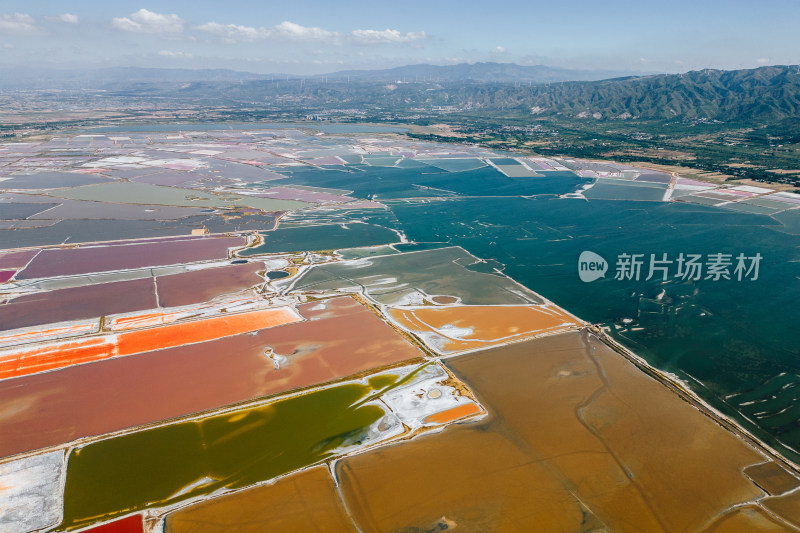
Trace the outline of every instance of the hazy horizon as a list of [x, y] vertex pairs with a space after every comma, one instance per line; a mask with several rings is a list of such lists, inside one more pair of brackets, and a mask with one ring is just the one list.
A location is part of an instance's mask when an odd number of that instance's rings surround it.
[[150, 4], [125, 0], [108, 4], [87, 0], [66, 3], [47, 0], [35, 3], [6, 0], [0, 11], [0, 67], [98, 68], [121, 66], [168, 68], [223, 68], [260, 74], [277, 73], [312, 75], [352, 69], [380, 69], [416, 64], [444, 65], [487, 61], [586, 70], [612, 70], [630, 72], [683, 72], [705, 68], [734, 69], [800, 62], [800, 36], [793, 26], [800, 9], [796, 1], [776, 0], [754, 9], [750, 2], [713, 0], [701, 3], [678, 0], [669, 6], [625, 1], [615, 3], [613, 7], [583, 0], [555, 3], [496, 2], [470, 5], [454, 2], [405, 2], [401, 8], [380, 6], [359, 0], [333, 3], [314, 0], [258, 7], [246, 2], [215, 3], [174, 0]]

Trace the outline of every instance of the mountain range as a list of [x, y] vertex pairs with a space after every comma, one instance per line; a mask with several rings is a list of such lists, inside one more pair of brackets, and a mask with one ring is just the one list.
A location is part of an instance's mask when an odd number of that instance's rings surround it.
[[340, 71], [327, 75], [332, 78], [348, 77], [352, 80], [380, 82], [392, 82], [397, 81], [410, 82], [419, 81], [448, 82], [468, 82], [533, 83], [598, 80], [642, 74], [629, 71], [599, 70], [581, 70], [552, 67], [543, 65], [527, 66], [511, 63], [479, 62], [477, 63], [464, 63], [442, 66], [423, 64], [412, 65], [380, 70], [358, 70]]
[[329, 109], [357, 109], [387, 111], [430, 110], [497, 110], [535, 117], [555, 116], [579, 119], [646, 119], [651, 120], [700, 119], [726, 121], [762, 121], [800, 118], [800, 66], [771, 66], [742, 70], [720, 70], [708, 69], [677, 74], [632, 75], [602, 79], [623, 72], [586, 71], [497, 63], [476, 63], [445, 66], [417, 65], [374, 71], [344, 71], [322, 76], [263, 75], [221, 69], [211, 70], [115, 68], [78, 71], [34, 71], [0, 72], [0, 90], [17, 90], [27, 88], [100, 90], [105, 95], [123, 98], [156, 98], [186, 101], [198, 105], [258, 105], [292, 107], [303, 112], [324, 113]]
[[800, 117], [800, 66], [770, 66], [753, 69], [728, 71], [708, 69], [673, 75], [659, 75], [598, 81], [585, 83], [568, 83], [534, 87], [520, 97], [524, 105], [530, 106], [535, 114], [560, 114], [570, 116], [592, 116], [596, 113], [605, 118], [643, 118], [647, 119], [702, 118], [725, 121], [742, 120], [770, 120]]
[[482, 63], [465, 63], [442, 66], [426, 64], [411, 65], [379, 70], [348, 70], [319, 75], [292, 75], [277, 73], [261, 74], [223, 69], [174, 69], [127, 67], [113, 67], [93, 69], [63, 69], [13, 68], [0, 70], [0, 89], [71, 89], [82, 88], [91, 89], [122, 82], [151, 83], [234, 82], [257, 80], [305, 80], [323, 79], [358, 82], [386, 82], [405, 81], [526, 83], [526, 84], [580, 80], [599, 80], [637, 74], [629, 71], [565, 69], [541, 65], [526, 66], [509, 63], [486, 62]]

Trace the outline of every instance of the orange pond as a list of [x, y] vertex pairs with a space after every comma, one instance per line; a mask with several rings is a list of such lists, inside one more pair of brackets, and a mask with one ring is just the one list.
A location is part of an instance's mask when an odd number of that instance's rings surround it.
[[83, 338], [41, 346], [21, 348], [0, 352], [0, 380], [109, 358], [207, 341], [297, 321], [302, 319], [293, 308], [281, 307], [245, 313], [228, 315], [106, 336]]
[[266, 305], [263, 297], [250, 293], [246, 293], [235, 295], [230, 295], [231, 297], [179, 308], [172, 308], [165, 310], [151, 310], [134, 314], [114, 315], [105, 317], [104, 326], [107, 330], [114, 332], [158, 326], [189, 319], [197, 319], [204, 318], [230, 310], [251, 310]]
[[437, 424], [444, 424], [482, 412], [480, 406], [474, 403], [468, 403], [450, 409], [429, 415], [424, 419], [423, 423], [428, 424], [436, 423]]
[[480, 306], [426, 307], [414, 309], [392, 309], [388, 311], [390, 317], [407, 330], [419, 335], [428, 346], [441, 353], [451, 353], [487, 347], [520, 339], [529, 336], [543, 334], [580, 326], [581, 323], [561, 309], [553, 305], [545, 306]]
[[340, 298], [301, 305], [298, 309], [308, 320], [206, 342], [154, 351], [127, 357], [119, 357], [28, 376], [0, 381], [0, 457], [60, 444], [82, 437], [106, 433], [335, 380], [372, 369], [422, 357], [422, 353], [378, 317], [349, 297]]
[[741, 471], [745, 466], [765, 462], [762, 456], [590, 335], [569, 332], [476, 352], [449, 359], [446, 364], [473, 391], [490, 415], [477, 423], [453, 425], [441, 432], [344, 458], [337, 463], [337, 473], [347, 506], [362, 531], [429, 531], [467, 526], [467, 530], [494, 531], [702, 531], [709, 526], [732, 527], [775, 523], [761, 511], [737, 511], [735, 507], [765, 496]]

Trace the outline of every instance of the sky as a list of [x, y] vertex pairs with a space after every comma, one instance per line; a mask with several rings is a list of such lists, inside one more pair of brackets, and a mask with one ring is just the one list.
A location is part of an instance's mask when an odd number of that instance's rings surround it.
[[377, 69], [417, 63], [444, 64], [491, 61], [567, 68], [613, 70], [631, 72], [681, 72], [706, 68], [735, 69], [767, 65], [800, 63], [800, 0], [702, 0], [640, 1], [562, 0], [543, 1], [360, 0], [206, 1], [84, 0], [1, 0], [0, 5], [0, 69], [9, 67], [98, 68], [116, 66], [184, 68], [224, 68], [258, 73], [317, 74], [353, 69]]

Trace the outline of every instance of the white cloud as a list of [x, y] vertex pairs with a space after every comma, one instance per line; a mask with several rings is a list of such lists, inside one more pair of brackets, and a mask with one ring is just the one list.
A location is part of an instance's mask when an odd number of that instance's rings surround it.
[[78, 24], [79, 22], [79, 18], [77, 15], [70, 13], [66, 13], [59, 15], [57, 18], [61, 21], [65, 23], [72, 24]]
[[209, 22], [198, 27], [199, 30], [204, 31], [219, 36], [223, 41], [231, 43], [242, 42], [249, 42], [267, 38], [265, 28], [255, 28], [232, 24], [221, 24], [214, 22]]
[[201, 25], [198, 29], [218, 36], [224, 41], [229, 43], [244, 42], [273, 39], [308, 40], [334, 40], [338, 39], [338, 34], [318, 27], [307, 27], [285, 21], [277, 25], [269, 28], [262, 27], [258, 28], [232, 24], [222, 24], [211, 22]]
[[184, 21], [177, 15], [173, 14], [163, 14], [155, 13], [143, 8], [127, 17], [122, 17], [114, 18], [112, 22], [112, 26], [118, 29], [131, 32], [142, 33], [151, 33], [178, 34], [183, 32]]
[[41, 33], [42, 29], [35, 25], [35, 19], [28, 14], [18, 13], [6, 14], [0, 15], [0, 31], [15, 34], [36, 34]]
[[270, 29], [271, 35], [279, 38], [283, 37], [298, 40], [325, 40], [338, 37], [337, 32], [328, 31], [318, 27], [306, 27], [287, 21], [285, 21]]
[[755, 61], [759, 64], [766, 64], [770, 63], [770, 59], [768, 58], [759, 58]]
[[166, 57], [179, 58], [189, 58], [193, 57], [193, 54], [180, 51], [162, 50], [158, 52], [158, 55]]
[[352, 40], [358, 43], [369, 44], [394, 43], [405, 43], [427, 39], [427, 35], [424, 31], [416, 32], [410, 32], [403, 34], [397, 30], [387, 29], [382, 31], [376, 30], [353, 30], [350, 35]]
[[502, 55], [506, 53], [508, 51], [502, 46], [498, 46], [491, 50], [492, 55]]
[[232, 24], [222, 24], [214, 22], [210, 22], [197, 27], [197, 29], [217, 36], [226, 43], [251, 42], [263, 40], [282, 40], [322, 42], [330, 44], [341, 44], [347, 42], [355, 44], [380, 44], [407, 43], [427, 39], [427, 34], [423, 31], [403, 34], [397, 30], [388, 29], [384, 30], [356, 30], [345, 34], [316, 27], [309, 27], [287, 21], [271, 27], [254, 27]]

